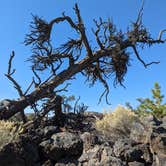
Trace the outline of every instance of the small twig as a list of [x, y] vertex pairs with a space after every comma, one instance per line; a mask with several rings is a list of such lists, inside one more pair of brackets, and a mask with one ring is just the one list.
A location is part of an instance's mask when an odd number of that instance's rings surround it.
[[159, 61], [152, 61], [154, 62], [147, 63], [146, 66], [147, 67], [153, 64], [159, 64], [161, 62]]
[[[165, 31], [166, 33], [166, 29], [163, 30], [162, 29], [159, 33], [158, 38], [159, 41], [162, 40], [162, 36]], [[166, 40], [166, 39], [164, 40], [165, 42]]]
[[104, 47], [100, 39], [98, 34], [99, 34], [102, 23], [103, 25], [102, 20], [99, 25], [95, 19], [94, 22], [97, 28], [96, 31], [93, 29], [92, 30], [96, 38], [96, 40], [101, 50], [102, 49], [103, 51]]
[[32, 105], [31, 103], [31, 107], [34, 111], [36, 117], [37, 116], [39, 112], [38, 107], [37, 109], [38, 104], [37, 103], [33, 103]]
[[47, 83], [54, 75], [53, 73], [52, 75], [51, 75], [44, 81], [40, 84], [41, 86]]
[[76, 113], [77, 106], [80, 99], [80, 96], [79, 96], [74, 105], [74, 113]]
[[32, 71], [38, 80], [38, 82], [37, 84], [34, 80], [35, 85], [39, 86], [41, 83], [42, 82], [40, 77], [35, 70], [33, 66], [32, 67]]
[[33, 77], [31, 82], [28, 87], [24, 93], [24, 97], [26, 95], [31, 88], [34, 83], [34, 77]]
[[79, 9], [77, 4], [75, 4], [75, 8], [74, 9], [78, 19], [79, 24], [78, 25], [78, 29], [81, 35], [81, 38], [83, 42], [85, 47], [88, 54], [88, 56], [92, 57], [93, 54], [87, 38], [87, 36], [85, 32], [85, 29], [83, 21], [81, 17]]
[[109, 105], [111, 105], [111, 104], [108, 99], [109, 91], [109, 89], [105, 89], [102, 94], [101, 94], [99, 99], [98, 104], [100, 104], [104, 95], [105, 95], [106, 99], [106, 103]]
[[67, 90], [66, 90], [69, 85], [70, 87], [71, 83], [68, 83], [65, 85], [66, 86], [60, 89], [55, 91], [55, 94], [63, 91], [67, 92]]
[[[102, 84], [104, 85], [105, 89], [103, 93], [101, 94], [99, 99], [98, 104], [100, 104], [103, 97], [105, 95], [106, 102], [108, 105], [112, 105], [111, 104], [108, 99], [109, 91], [109, 87], [106, 81], [102, 79]], [[100, 78], [100, 80], [101, 80], [101, 79]]]
[[141, 24], [143, 12], [144, 8], [145, 0], [142, 0], [142, 4], [140, 9], [138, 15], [136, 22], [136, 25], [140, 26], [139, 25]]
[[8, 70], [7, 74], [11, 75], [12, 74], [16, 71], [15, 70], [14, 68], [12, 72], [11, 73], [12, 61], [15, 55], [14, 51], [12, 51], [12, 55], [11, 53], [8, 64]]
[[139, 55], [139, 54], [135, 46], [132, 47], [137, 58], [144, 66], [146, 68], [151, 65], [154, 64], [159, 64], [161, 62], [157, 61], [154, 61], [149, 63], [145, 63], [141, 58]]
[[49, 25], [51, 26], [49, 27], [52, 27], [54, 23], [58, 23], [66, 21], [70, 24], [69, 25], [77, 31], [78, 31], [78, 27], [77, 26], [73, 21], [71, 18], [72, 17], [66, 16], [63, 12], [63, 15], [62, 13], [63, 17], [59, 17], [54, 19], [54, 20], [51, 21]]

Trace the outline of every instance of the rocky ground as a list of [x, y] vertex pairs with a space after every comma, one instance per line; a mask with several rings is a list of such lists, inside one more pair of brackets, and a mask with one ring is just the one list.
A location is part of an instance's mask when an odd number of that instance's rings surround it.
[[0, 166], [71, 166], [166, 166], [166, 117], [159, 121], [152, 116], [146, 118], [140, 123], [136, 123], [135, 130], [131, 131], [130, 137], [122, 138], [106, 138], [103, 134], [96, 131], [94, 125], [95, 119], [102, 119], [102, 114], [96, 113], [75, 114], [71, 113], [64, 115], [61, 127], [56, 126], [53, 120], [43, 121], [42, 124], [29, 124], [27, 128], [20, 133], [20, 139], [16, 142], [8, 143], [0, 149]]

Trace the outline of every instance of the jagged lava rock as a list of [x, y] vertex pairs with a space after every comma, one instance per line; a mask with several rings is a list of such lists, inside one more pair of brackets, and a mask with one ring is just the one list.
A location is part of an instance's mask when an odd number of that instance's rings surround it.
[[57, 161], [67, 156], [71, 157], [80, 156], [82, 154], [83, 148], [83, 143], [81, 139], [80, 139], [78, 135], [72, 133], [66, 132], [60, 132], [62, 133], [53, 134], [49, 140], [44, 141], [40, 143], [40, 148], [42, 152], [43, 155], [47, 158], [52, 160]]

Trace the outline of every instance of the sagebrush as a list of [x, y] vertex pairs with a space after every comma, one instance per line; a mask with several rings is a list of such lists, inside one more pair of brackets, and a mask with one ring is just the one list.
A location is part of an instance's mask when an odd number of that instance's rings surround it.
[[19, 126], [21, 126], [17, 123], [10, 121], [8, 121], [0, 120], [0, 147], [1, 147], [10, 142], [15, 141], [18, 139], [18, 134]]
[[104, 117], [100, 120], [97, 120], [96, 123], [96, 129], [101, 132], [106, 136], [108, 137], [121, 138], [128, 137], [130, 136], [130, 132], [133, 127], [135, 122], [140, 120], [139, 119], [138, 116], [132, 111], [122, 106], [118, 106], [113, 112], [108, 112], [104, 113]]

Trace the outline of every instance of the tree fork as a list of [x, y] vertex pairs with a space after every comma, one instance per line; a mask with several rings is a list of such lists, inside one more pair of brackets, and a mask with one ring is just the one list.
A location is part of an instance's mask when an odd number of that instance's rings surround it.
[[72, 66], [65, 70], [60, 73], [47, 83], [43, 84], [35, 89], [33, 92], [25, 96], [20, 98], [17, 100], [11, 100], [6, 107], [0, 108], [0, 120], [5, 119], [5, 120], [8, 119], [17, 113], [21, 111], [19, 110], [23, 110], [27, 107], [39, 100], [48, 96], [53, 89], [54, 89], [69, 79], [77, 73], [78, 73], [84, 69], [90, 64], [94, 62], [98, 59], [109, 53], [110, 55], [112, 51], [112, 49], [109, 49], [104, 51], [102, 50], [99, 51], [94, 54], [93, 57], [87, 57], [82, 60], [78, 63]]
[[[127, 72], [131, 55], [128, 51], [128, 48], [132, 48], [136, 59], [146, 67], [152, 64], [157, 64], [158, 62], [145, 63], [136, 48], [143, 48], [143, 46], [150, 46], [157, 44], [165, 43], [166, 40], [161, 37], [166, 30], [161, 30], [157, 39], [153, 39], [148, 31], [142, 24], [143, 6], [138, 15], [136, 22], [132, 23], [131, 29], [126, 32], [118, 31], [112, 22], [108, 18], [108, 21], [99, 20], [99, 22], [95, 21], [97, 30], [93, 30], [97, 44], [94, 48], [90, 47], [89, 41], [85, 31], [85, 26], [81, 17], [77, 4], [76, 4], [74, 9], [77, 17], [77, 22], [73, 21], [72, 18], [64, 14], [60, 17], [54, 19], [49, 23], [42, 19], [36, 16], [34, 17], [34, 21], [31, 26], [32, 30], [27, 36], [24, 43], [32, 46], [32, 55], [29, 60], [32, 62], [32, 70], [35, 76], [38, 80], [38, 83], [35, 82], [34, 78], [24, 94], [21, 89], [21, 88], [13, 78], [12, 76], [15, 70], [11, 70], [11, 63], [14, 52], [9, 61], [9, 66], [7, 76], [10, 81], [12, 81], [20, 96], [17, 100], [5, 100], [7, 101], [4, 105], [2, 100], [0, 104], [0, 119], [8, 119], [18, 112], [23, 112], [25, 108], [44, 98], [49, 98], [50, 93], [61, 84], [70, 79], [76, 74], [80, 72], [86, 77], [88, 82], [92, 85], [94, 85], [98, 79], [103, 85], [105, 90], [101, 97], [105, 94], [107, 102], [107, 96], [109, 92], [109, 87], [106, 80], [114, 74], [115, 78], [113, 83], [123, 85], [124, 77]], [[77, 35], [81, 38], [71, 39], [58, 47], [54, 48], [50, 41], [52, 26], [65, 21], [68, 22], [70, 27], [74, 29]], [[42, 71], [46, 69], [51, 70], [51, 75], [43, 82], [42, 82], [36, 71]], [[59, 70], [63, 63], [64, 59], [68, 59], [69, 64], [64, 71], [62, 67], [60, 74]], [[29, 89], [35, 84], [35, 88], [32, 92], [28, 94]], [[82, 51], [83, 47], [86, 52], [83, 56]], [[95, 51], [97, 47], [99, 50]], [[52, 69], [49, 69], [50, 65]]]

